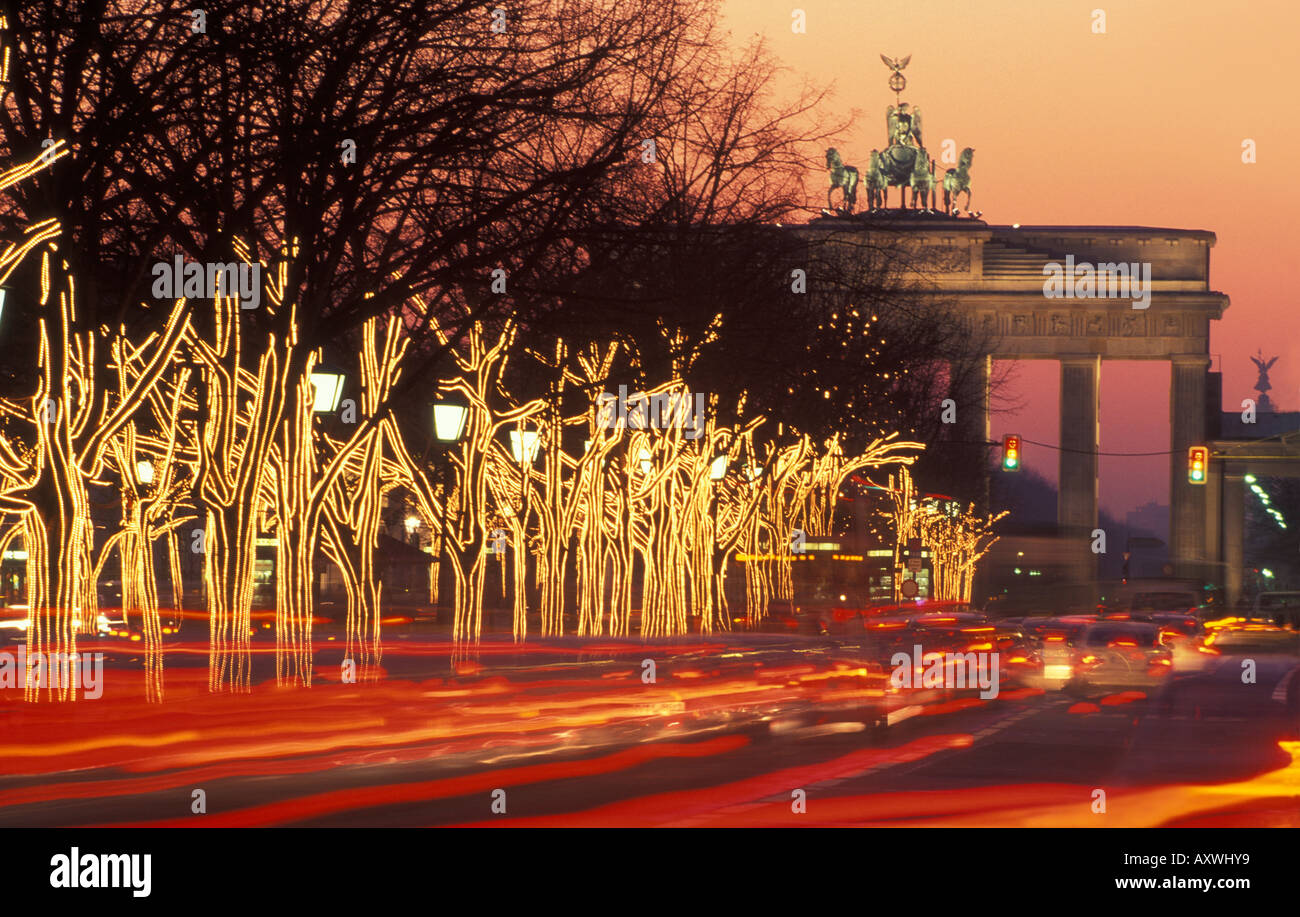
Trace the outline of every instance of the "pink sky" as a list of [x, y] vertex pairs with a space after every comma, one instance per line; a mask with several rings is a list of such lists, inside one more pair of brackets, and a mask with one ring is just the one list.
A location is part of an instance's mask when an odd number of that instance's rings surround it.
[[[973, 206], [991, 223], [1134, 225], [1210, 230], [1218, 236], [1211, 257], [1211, 284], [1233, 300], [1222, 321], [1212, 325], [1213, 369], [1224, 371], [1224, 407], [1238, 409], [1242, 398], [1252, 396], [1257, 373], [1249, 358], [1259, 349], [1280, 357], [1271, 374], [1274, 401], [1284, 410], [1300, 409], [1300, 322], [1295, 291], [1300, 263], [1300, 128], [1292, 98], [1300, 84], [1300, 3], [1269, 0], [1227, 5], [1199, 0], [1060, 1], [1056, 0], [908, 0], [892, 4], [839, 0], [726, 0], [727, 24], [738, 42], [760, 32], [789, 71], [788, 79], [834, 84], [836, 110], [858, 109], [854, 128], [834, 142], [851, 164], [884, 142], [884, 108], [894, 100], [879, 55], [911, 56], [903, 99], [922, 109], [926, 146], [936, 153], [945, 137], [975, 149]], [[1168, 449], [1168, 364], [1106, 362], [1102, 370], [1102, 450], [1141, 451]], [[1028, 439], [1057, 442], [1058, 367], [1054, 362], [1018, 363], [1012, 394], [1026, 404], [1018, 415], [993, 417], [994, 433], [1018, 432]], [[1102, 458], [1101, 505], [1118, 516], [1149, 499], [1168, 501], [1168, 458]], [[1025, 464], [1056, 480], [1057, 453], [1029, 445]], [[792, 9], [806, 11], [807, 34], [791, 33]], [[1242, 140], [1255, 140], [1258, 163], [1242, 164]], [[1106, 35], [1092, 34], [1092, 9], [1106, 13]]]

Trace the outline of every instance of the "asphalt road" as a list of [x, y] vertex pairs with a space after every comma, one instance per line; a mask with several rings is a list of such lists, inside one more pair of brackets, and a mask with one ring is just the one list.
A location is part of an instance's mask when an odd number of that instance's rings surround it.
[[[809, 690], [845, 667], [816, 649], [760, 646], [733, 653], [733, 669], [716, 665], [718, 647], [699, 642], [660, 650], [661, 684], [648, 687], [639, 677], [638, 657], [656, 650], [634, 645], [570, 656], [538, 646], [527, 659], [506, 649], [455, 670], [463, 677], [433, 678], [417, 670], [442, 664], [437, 653], [393, 653], [388, 681], [381, 685], [322, 684], [310, 689], [256, 687], [250, 696], [209, 698], [199, 688], [200, 669], [172, 668], [168, 702], [5, 706], [0, 747], [0, 826], [167, 825], [431, 826], [436, 825], [767, 826], [842, 825], [1235, 825], [1300, 827], [1300, 660], [1292, 656], [1258, 657], [1256, 683], [1242, 684], [1240, 657], [1215, 657], [1202, 671], [1176, 674], [1161, 691], [1097, 691], [1085, 697], [1011, 686], [994, 699], [930, 692], [895, 701], [896, 722], [886, 727], [818, 713], [835, 707], [844, 690]], [[204, 813], [195, 812], [195, 790], [202, 790]]]

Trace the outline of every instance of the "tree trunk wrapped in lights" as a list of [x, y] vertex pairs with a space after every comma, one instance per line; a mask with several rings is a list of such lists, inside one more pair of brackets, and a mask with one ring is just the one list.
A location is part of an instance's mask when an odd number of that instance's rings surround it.
[[506, 593], [506, 565], [509, 557], [512, 588], [512, 633], [516, 641], [522, 641], [527, 636], [527, 574], [528, 544], [527, 519], [533, 502], [529, 497], [533, 487], [531, 469], [523, 469], [502, 452], [499, 443], [493, 443], [490, 452], [490, 462], [487, 481], [497, 512], [489, 518], [486, 526], [489, 533], [500, 526], [506, 534], [505, 543], [493, 542], [504, 551], [494, 551], [493, 558], [500, 565], [503, 598]]
[[[1007, 515], [1007, 511], [994, 515], [980, 516], [972, 503], [963, 513], [951, 515], [935, 505], [933, 501], [918, 498], [910, 475], [904, 467], [897, 480], [889, 478], [890, 507], [880, 513], [892, 523], [895, 545], [895, 570], [899, 569], [901, 554], [909, 539], [917, 538], [930, 554], [932, 577], [931, 590], [934, 598], [969, 603], [976, 565], [998, 539], [992, 532], [993, 526]], [[895, 598], [897, 602], [898, 583], [895, 575]]]
[[[486, 526], [488, 502], [487, 477], [491, 450], [501, 431], [541, 411], [545, 405], [538, 399], [498, 412], [492, 406], [504, 402], [502, 379], [518, 329], [512, 321], [506, 321], [492, 340], [481, 323], [475, 323], [467, 332], [464, 349], [449, 349], [459, 374], [439, 381], [439, 391], [458, 393], [468, 401], [468, 415], [463, 440], [446, 451], [457, 480], [447, 520], [438, 504], [438, 492], [430, 471], [412, 457], [391, 417], [388, 421], [403, 473], [425, 520], [436, 520], [446, 540], [455, 585], [453, 635], [456, 640], [477, 640], [481, 635], [483, 590], [490, 533]], [[449, 335], [417, 296], [416, 302], [442, 345], [449, 346]]]
[[[174, 543], [175, 529], [194, 519], [193, 511], [180, 515], [187, 500], [192, 455], [182, 438], [181, 417], [186, 405], [188, 370], [182, 368], [177, 385], [157, 384], [147, 395], [149, 411], [138, 421], [131, 421], [110, 444], [110, 457], [121, 481], [123, 524], [102, 548], [94, 579], [115, 545], [120, 557], [124, 619], [133, 609], [140, 612], [145, 644], [146, 695], [151, 702], [163, 699], [163, 637], [153, 545], [160, 538], [167, 540], [174, 606], [179, 610], [180, 574]], [[119, 392], [123, 397], [142, 368], [139, 350], [130, 351], [120, 339], [114, 343]], [[137, 423], [152, 433], [138, 433]]]
[[[49, 658], [48, 653], [76, 653], [76, 631], [90, 632], [96, 627], [98, 602], [94, 578], [93, 535], [87, 485], [102, 472], [109, 443], [130, 421], [161, 376], [184, 333], [188, 308], [185, 300], [174, 301], [162, 330], [154, 333], [139, 349], [141, 372], [127, 390], [114, 392], [98, 386], [96, 348], [99, 339], [113, 335], [106, 329], [85, 330], [76, 310], [76, 283], [56, 248], [61, 231], [58, 221], [46, 220], [29, 227], [21, 241], [11, 241], [0, 256], [0, 281], [6, 280], [28, 256], [38, 252], [41, 260], [38, 328], [38, 384], [27, 406], [6, 402], [3, 411], [29, 425], [32, 446], [20, 457], [14, 445], [4, 445], [5, 484], [1, 508], [22, 519], [24, 544], [28, 554], [28, 606], [27, 650], [29, 658]], [[0, 192], [48, 166], [66, 153], [59, 142], [45, 155], [0, 174]], [[67, 700], [76, 697], [67, 679], [46, 681], [48, 699]], [[28, 672], [25, 677], [25, 698], [37, 700], [38, 690]]]
[[[381, 584], [376, 569], [383, 496], [400, 483], [399, 467], [385, 460], [385, 445], [393, 431], [384, 424], [366, 425], [354, 434], [351, 450], [329, 437], [321, 437], [335, 457], [343, 457], [343, 467], [330, 486], [323, 491], [324, 550], [343, 573], [343, 587], [347, 594], [347, 632], [344, 654], [358, 665], [360, 679], [371, 680], [383, 657], [380, 617]], [[407, 341], [400, 334], [400, 321], [390, 316], [380, 342], [379, 319], [371, 319], [362, 327], [360, 359], [361, 415], [373, 419], [398, 380]]]
[[[348, 604], [345, 658], [358, 662], [361, 679], [370, 681], [382, 658], [381, 629], [381, 585], [376, 568], [381, 512], [385, 494], [399, 485], [402, 471], [396, 463], [385, 459], [386, 452], [397, 453], [391, 441], [395, 428], [389, 425], [364, 423], [346, 445], [321, 434], [319, 438], [342, 466], [336, 473], [332, 484], [321, 492], [325, 529], [325, 550], [343, 572]], [[409, 341], [402, 336], [401, 320], [394, 316], [383, 320], [384, 332], [381, 339], [379, 318], [369, 319], [363, 326], [360, 369], [361, 416], [375, 419], [398, 380]]]
[[[255, 369], [245, 369], [245, 344], [238, 298], [224, 288], [214, 300], [210, 338], [201, 332], [193, 340], [193, 351], [204, 367], [198, 410], [202, 420], [196, 480], [204, 515], [202, 540], [204, 575], [209, 605], [209, 691], [246, 691], [250, 689], [253, 580], [259, 518], [276, 436], [291, 400], [309, 382], [301, 373], [294, 374], [296, 342], [273, 332], [255, 340], [249, 359]], [[272, 312], [282, 307], [275, 284], [266, 284]], [[246, 246], [236, 241], [235, 251], [242, 261], [254, 262]], [[277, 635], [283, 629], [277, 617]]]
[[888, 478], [889, 508], [880, 512], [891, 524], [894, 546], [894, 560], [891, 580], [893, 584], [893, 600], [896, 604], [900, 599], [902, 556], [909, 539], [920, 537], [918, 508], [911, 476], [906, 468], [901, 468], [897, 479], [892, 475]]

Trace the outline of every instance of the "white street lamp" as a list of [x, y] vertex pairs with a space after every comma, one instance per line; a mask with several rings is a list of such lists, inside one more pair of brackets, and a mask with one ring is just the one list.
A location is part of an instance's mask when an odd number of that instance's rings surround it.
[[152, 463], [147, 460], [140, 460], [136, 466], [138, 479], [144, 484], [152, 484], [154, 476], [154, 469]]
[[321, 365], [311, 372], [310, 381], [314, 388], [313, 413], [331, 413], [337, 410], [341, 399], [345, 377], [343, 372]]
[[718, 455], [710, 464], [709, 473], [710, 480], [715, 482], [720, 481], [725, 477], [728, 466], [728, 458], [726, 454]]
[[510, 450], [514, 461], [519, 464], [532, 465], [536, 457], [540, 444], [540, 435], [538, 431], [522, 431], [509, 431]]
[[433, 405], [434, 436], [439, 443], [452, 444], [459, 442], [463, 437], [467, 423], [469, 409], [467, 405], [453, 399], [445, 399]]

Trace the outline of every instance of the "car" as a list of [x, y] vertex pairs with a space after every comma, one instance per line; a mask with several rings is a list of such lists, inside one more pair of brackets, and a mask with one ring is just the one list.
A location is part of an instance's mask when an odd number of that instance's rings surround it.
[[1292, 591], [1278, 591], [1276, 592], [1263, 592], [1256, 595], [1253, 605], [1253, 616], [1267, 618], [1277, 625], [1292, 630], [1300, 630], [1300, 592]]
[[1096, 619], [1096, 615], [1072, 615], [1070, 616], [1025, 618], [1019, 625], [1023, 640], [1020, 649], [1009, 654], [1009, 670], [1016, 672], [1026, 684], [1046, 690], [1059, 690], [1071, 680], [1073, 673], [1072, 646], [1077, 637]]
[[1166, 635], [1159, 624], [1142, 622], [1101, 620], [1087, 625], [1077, 637], [1071, 649], [1071, 673], [1065, 689], [1077, 691], [1098, 687], [1153, 687], [1163, 684], [1173, 670], [1173, 654]]
[[1170, 648], [1173, 655], [1175, 671], [1200, 669], [1204, 665], [1205, 658], [1200, 652], [1208, 632], [1203, 621], [1195, 615], [1176, 612], [1158, 612], [1150, 614], [1147, 618], [1149, 622], [1160, 627], [1164, 635], [1164, 641]]
[[899, 652], [911, 654], [915, 645], [921, 645], [923, 653], [931, 653], [995, 651], [998, 647], [997, 627], [981, 615], [968, 612], [928, 612], [919, 614], [900, 614], [882, 615], [861, 619], [862, 632], [866, 640], [868, 656], [878, 662], [886, 662]]
[[1260, 620], [1236, 620], [1225, 621], [1222, 626], [1214, 627], [1204, 641], [1204, 651], [1214, 655], [1300, 655], [1300, 633]]
[[1202, 595], [1189, 590], [1163, 590], [1161, 591], [1136, 591], [1128, 603], [1127, 610], [1130, 614], [1160, 612], [1179, 612], [1192, 613], [1203, 606]]
[[1157, 612], [1147, 616], [1150, 623], [1157, 624], [1169, 634], [1177, 638], [1194, 638], [1204, 634], [1206, 630], [1204, 623], [1195, 615], [1176, 612]]

